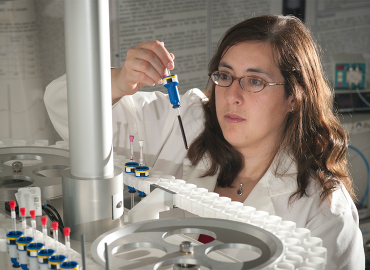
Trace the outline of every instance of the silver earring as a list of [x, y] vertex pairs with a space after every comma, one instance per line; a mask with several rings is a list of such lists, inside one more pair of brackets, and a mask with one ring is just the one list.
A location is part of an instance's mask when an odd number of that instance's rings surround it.
[[294, 109], [293, 105], [291, 108], [292, 112]]

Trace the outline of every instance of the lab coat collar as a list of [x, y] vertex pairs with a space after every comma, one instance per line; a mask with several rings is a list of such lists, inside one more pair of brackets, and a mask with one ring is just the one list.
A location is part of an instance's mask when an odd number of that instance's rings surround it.
[[274, 206], [272, 201], [272, 197], [279, 196], [284, 194], [291, 193], [290, 194], [296, 191], [298, 186], [296, 181], [297, 171], [297, 167], [293, 157], [289, 152], [283, 150], [278, 152], [269, 168], [265, 174], [253, 189], [245, 201], [244, 200], [244, 205], [252, 206], [259, 210], [267, 211], [269, 214], [274, 215], [275, 211]]

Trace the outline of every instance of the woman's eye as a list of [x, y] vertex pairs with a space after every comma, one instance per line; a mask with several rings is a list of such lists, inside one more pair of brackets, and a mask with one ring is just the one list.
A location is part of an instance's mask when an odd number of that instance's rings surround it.
[[219, 75], [219, 79], [222, 80], [224, 80], [225, 81], [230, 79], [230, 76], [229, 75], [224, 73], [220, 73]]
[[257, 78], [249, 78], [249, 83], [254, 86], [261, 86], [263, 84], [261, 80]]

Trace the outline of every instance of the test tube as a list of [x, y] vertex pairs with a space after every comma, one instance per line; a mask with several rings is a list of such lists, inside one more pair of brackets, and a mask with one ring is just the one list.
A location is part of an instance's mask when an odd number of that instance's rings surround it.
[[47, 239], [47, 216], [42, 216], [41, 218], [42, 228], [43, 236], [43, 240], [45, 248], [48, 248], [46, 247]]
[[65, 227], [63, 230], [63, 231], [65, 238], [65, 242], [66, 250], [67, 260], [70, 261], [71, 261], [71, 257], [70, 242], [70, 229], [69, 227]]
[[53, 235], [54, 241], [54, 249], [56, 254], [58, 255], [58, 222], [56, 221], [54, 222], [52, 222]]
[[143, 140], [139, 140], [140, 149], [140, 153], [139, 166], [143, 166], [144, 165], [143, 160], [144, 162], [143, 155]]
[[134, 155], [133, 144], [134, 136], [132, 135], [129, 136], [130, 144], [130, 150], [131, 154], [130, 161], [134, 161]]
[[11, 209], [11, 213], [12, 225], [13, 231], [16, 231], [16, 214], [15, 209], [16, 205], [16, 201], [10, 201], [9, 204]]
[[31, 218], [31, 223], [32, 231], [34, 242], [38, 242], [36, 240], [36, 218], [35, 220], [36, 216], [36, 212], [35, 210], [31, 210], [30, 212]]
[[25, 217], [26, 213], [26, 208], [24, 207], [19, 209], [21, 210], [20, 211], [22, 219], [22, 228], [23, 236], [26, 236], [26, 215]]

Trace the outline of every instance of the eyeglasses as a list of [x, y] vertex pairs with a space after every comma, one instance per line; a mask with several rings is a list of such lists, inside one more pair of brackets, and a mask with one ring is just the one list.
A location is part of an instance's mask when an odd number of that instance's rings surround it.
[[285, 83], [269, 83], [259, 78], [251, 76], [239, 77], [234, 77], [227, 73], [216, 71], [211, 74], [209, 74], [210, 77], [213, 82], [217, 85], [223, 87], [228, 87], [232, 84], [234, 80], [238, 80], [240, 85], [243, 90], [255, 93], [262, 91], [266, 86], [283, 85], [287, 84]]

